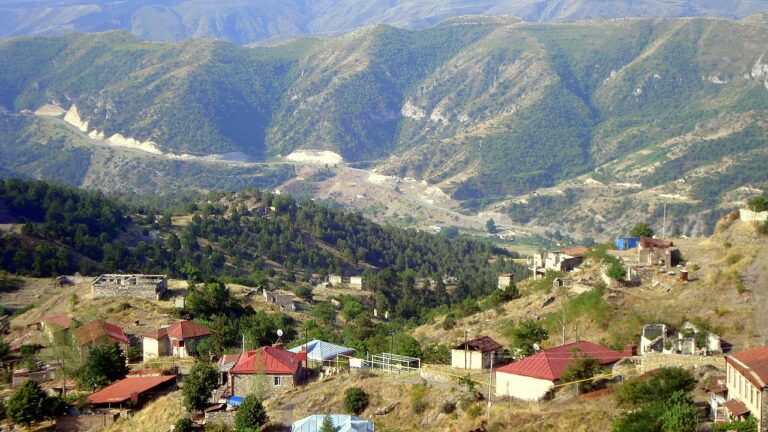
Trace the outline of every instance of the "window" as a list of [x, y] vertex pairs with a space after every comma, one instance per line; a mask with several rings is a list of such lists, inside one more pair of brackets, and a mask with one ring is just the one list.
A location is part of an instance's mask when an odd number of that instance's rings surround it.
[[281, 387], [282, 383], [282, 377], [279, 376], [275, 376], [274, 379], [274, 386], [277, 387]]

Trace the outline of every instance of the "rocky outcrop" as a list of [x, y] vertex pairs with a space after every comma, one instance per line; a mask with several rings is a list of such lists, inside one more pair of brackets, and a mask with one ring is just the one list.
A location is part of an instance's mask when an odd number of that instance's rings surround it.
[[401, 114], [405, 117], [410, 118], [416, 120], [422, 120], [426, 115], [426, 111], [418, 107], [409, 100], [408, 99], [401, 109]]
[[81, 119], [76, 105], [72, 103], [72, 105], [66, 113], [63, 120], [76, 128], [82, 132], [87, 133], [88, 131], [88, 122]]

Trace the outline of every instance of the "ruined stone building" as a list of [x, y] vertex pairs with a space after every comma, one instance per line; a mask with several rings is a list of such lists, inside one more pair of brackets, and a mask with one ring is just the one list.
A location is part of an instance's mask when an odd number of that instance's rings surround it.
[[121, 297], [127, 297], [138, 298], [148, 300], [158, 300], [164, 295], [167, 290], [167, 276], [163, 275], [125, 274], [103, 274], [92, 281], [92, 293], [94, 298]]

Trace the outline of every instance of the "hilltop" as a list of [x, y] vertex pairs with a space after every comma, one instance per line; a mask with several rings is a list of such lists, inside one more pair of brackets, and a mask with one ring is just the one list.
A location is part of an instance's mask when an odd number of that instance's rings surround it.
[[335, 153], [333, 160], [396, 177], [423, 180], [453, 200], [453, 208], [496, 213], [513, 223], [566, 228], [595, 237], [635, 218], [661, 218], [661, 202], [667, 202], [682, 234], [709, 234], [716, 220], [749, 195], [764, 189], [766, 81], [762, 44], [768, 30], [764, 20], [691, 19], [587, 21], [550, 24], [527, 23], [510, 17], [451, 20], [417, 31], [378, 25], [326, 40], [306, 38], [270, 47], [247, 48], [219, 41], [188, 41], [170, 44], [148, 43], [121, 32], [10, 39], [0, 43], [0, 61], [0, 147], [5, 171], [107, 190], [168, 193], [174, 190], [271, 187], [297, 174], [288, 155], [298, 151], [323, 150]]
[[766, 11], [766, 7], [758, 2], [689, 0], [681, 1], [647, 0], [581, 0], [573, 1], [551, 0], [493, 0], [471, 1], [467, 0], [429, 1], [398, 0], [394, 1], [374, 0], [363, 3], [347, 0], [326, 0], [311, 2], [291, 0], [266, 5], [239, 1], [201, 1], [167, 2], [156, 0], [146, 0], [123, 3], [114, 3], [102, 0], [55, 1], [44, 6], [35, 1], [20, 1], [6, 2], [0, 11], [4, 18], [0, 37], [34, 34], [57, 34], [75, 31], [88, 32], [118, 29], [130, 31], [146, 40], [167, 41], [194, 38], [217, 38], [243, 44], [283, 39], [303, 35], [334, 35], [368, 25], [381, 23], [411, 28], [423, 27], [451, 17], [467, 15], [517, 15], [529, 21], [546, 21], [635, 17], [660, 18], [698, 16], [716, 16], [728, 18], [740, 18], [757, 12]]

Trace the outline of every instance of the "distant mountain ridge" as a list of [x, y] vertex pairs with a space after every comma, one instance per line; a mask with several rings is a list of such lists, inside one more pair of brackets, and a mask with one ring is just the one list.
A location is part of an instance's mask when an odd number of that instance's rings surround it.
[[[423, 179], [472, 208], [513, 197], [506, 210], [520, 221], [534, 220], [547, 212], [572, 208], [581, 197], [554, 186], [570, 180], [613, 188], [615, 213], [664, 197], [680, 204], [676, 210], [731, 208], [742, 196], [732, 191], [768, 188], [764, 172], [768, 157], [768, 27], [764, 14], [736, 21], [706, 18], [652, 20], [636, 19], [558, 23], [527, 23], [511, 17], [459, 17], [419, 31], [376, 25], [331, 39], [303, 38], [276, 46], [251, 48], [213, 40], [151, 44], [125, 32], [20, 38], [0, 41], [0, 112], [0, 157], [6, 170], [47, 178], [63, 172], [77, 184], [86, 185], [96, 174], [103, 188], [121, 187], [125, 176], [137, 177], [139, 186], [147, 171], [161, 190], [183, 165], [176, 159], [157, 161], [156, 155], [136, 150], [119, 163], [104, 149], [72, 136], [73, 128], [40, 124], [41, 117], [31, 114], [48, 103], [77, 113], [88, 135], [130, 137], [166, 154], [204, 157], [235, 152], [266, 166], [242, 168], [239, 179], [226, 185], [268, 185], [270, 173], [285, 178], [290, 172], [271, 163], [298, 149], [330, 150], [343, 156], [346, 161], [377, 168], [379, 173]], [[223, 177], [207, 166], [184, 173], [197, 187], [215, 187]], [[140, 155], [150, 155], [157, 170], [143, 163], [126, 165]], [[524, 195], [551, 186], [551, 196], [532, 198]], [[201, 183], [200, 170], [216, 183]]]
[[648, 18], [665, 18], [706, 16], [738, 19], [760, 12], [768, 12], [768, 4], [758, 0], [446, 0], [280, 0], [258, 1], [236, 0], [132, 0], [127, 2], [110, 0], [7, 0], [0, 3], [0, 37], [4, 38], [25, 35], [48, 35], [75, 32], [100, 32], [110, 30], [125, 30], [151, 41], [171, 41], [195, 38], [215, 38], [243, 44], [286, 39], [306, 35], [335, 35], [373, 24], [386, 24], [407, 28], [422, 28], [452, 17], [467, 15], [514, 15], [533, 22], [641, 17]]

